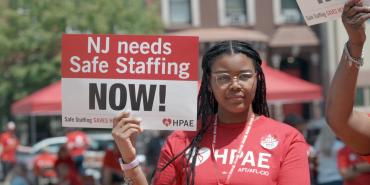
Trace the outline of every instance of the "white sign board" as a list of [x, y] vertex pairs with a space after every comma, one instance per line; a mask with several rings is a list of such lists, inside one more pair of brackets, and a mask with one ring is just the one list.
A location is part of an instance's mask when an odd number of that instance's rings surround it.
[[101, 35], [73, 35], [65, 34], [62, 40], [62, 126], [69, 127], [112, 128], [113, 118], [123, 111], [131, 110], [133, 116], [142, 118], [142, 128], [160, 130], [196, 130], [197, 112], [198, 70], [198, 37], [162, 36]]
[[[340, 18], [342, 14], [344, 5], [346, 1], [347, 0], [297, 0], [297, 2], [301, 11], [306, 22], [309, 26], [317, 24], [326, 22]], [[370, 0], [364, 0], [364, 4], [369, 5], [370, 5]]]

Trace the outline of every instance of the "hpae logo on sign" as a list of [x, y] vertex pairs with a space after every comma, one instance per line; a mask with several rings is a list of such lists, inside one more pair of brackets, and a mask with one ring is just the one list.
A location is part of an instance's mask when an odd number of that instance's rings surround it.
[[167, 127], [171, 125], [172, 121], [170, 118], [164, 118], [162, 121], [163, 124]]
[[167, 118], [163, 118], [162, 121], [163, 125], [167, 127], [193, 127], [194, 125], [194, 120], [178, 119]]

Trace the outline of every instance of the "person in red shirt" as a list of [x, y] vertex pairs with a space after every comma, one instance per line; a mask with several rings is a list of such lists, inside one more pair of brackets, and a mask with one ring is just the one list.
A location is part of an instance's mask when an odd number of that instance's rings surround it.
[[[56, 173], [54, 168], [56, 160], [57, 160], [57, 156], [46, 151], [43, 151], [35, 157], [33, 164], [33, 168], [35, 176], [37, 177], [37, 181], [40, 182], [41, 182], [41, 179], [46, 179], [50, 182], [54, 182], [54, 180], [56, 177]], [[42, 184], [41, 183], [37, 183], [40, 184]]]
[[370, 181], [370, 165], [357, 154], [351, 150], [347, 145], [338, 152], [338, 156], [337, 161], [339, 170], [344, 180], [344, 185], [369, 185]]
[[103, 160], [103, 171], [102, 175], [103, 181], [102, 185], [119, 185], [123, 183], [125, 181], [124, 180], [120, 165], [119, 165], [118, 161], [121, 155], [120, 154], [118, 149], [116, 145], [114, 143], [114, 147], [111, 149], [107, 149], [105, 152], [105, 154]]
[[[342, 21], [349, 38], [345, 45], [341, 60], [335, 74], [328, 92], [328, 99], [326, 109], [326, 118], [329, 125], [339, 138], [355, 152], [361, 155], [370, 155], [370, 118], [366, 113], [357, 111], [353, 109], [356, 92], [356, 86], [358, 74], [363, 61], [362, 52], [366, 38], [365, 22], [369, 20], [370, 16], [370, 9], [368, 6], [364, 6], [362, 0], [350, 0], [345, 3], [342, 15]], [[370, 163], [370, 156], [367, 156], [366, 158]]]
[[[207, 185], [223, 184], [236, 185], [242, 184], [255, 185], [268, 184], [291, 185], [310, 185], [310, 179], [307, 152], [308, 148], [304, 138], [297, 130], [288, 125], [269, 118], [269, 112], [266, 100], [266, 90], [264, 74], [261, 67], [262, 63], [260, 56], [249, 44], [239, 41], [225, 41], [216, 44], [209, 49], [203, 57], [202, 67], [203, 71], [202, 81], [198, 97], [198, 128], [197, 132], [183, 131], [174, 131], [167, 139], [161, 151], [156, 172], [151, 182], [155, 185], [188, 184]], [[136, 135], [142, 132], [140, 125], [140, 119], [134, 117], [128, 112], [123, 112], [114, 118], [112, 134], [121, 154], [123, 160], [124, 174], [127, 180], [136, 185], [148, 184], [142, 169], [138, 166], [134, 139]]]
[[77, 130], [67, 133], [67, 146], [73, 159], [80, 174], [83, 174], [83, 169], [84, 153], [89, 145], [89, 141], [87, 136], [84, 132], [79, 130]]
[[78, 173], [75, 172], [77, 171], [71, 170], [70, 171], [70, 167], [67, 164], [63, 163], [61, 164], [59, 164], [56, 169], [57, 173], [58, 181], [56, 185], [83, 185], [82, 180]]
[[[286, 115], [283, 121], [285, 123], [295, 128], [303, 135], [307, 134], [307, 124], [302, 117], [296, 114], [290, 114]], [[316, 151], [312, 145], [308, 144], [308, 149], [307, 153], [308, 153], [309, 164], [310, 170], [311, 182], [313, 182], [316, 180], [317, 176], [317, 170], [316, 172], [317, 166], [317, 160]]]
[[59, 165], [64, 164], [68, 167], [70, 171], [74, 171], [74, 173], [77, 173], [78, 171], [75, 163], [72, 158], [68, 149], [66, 145], [62, 145], [58, 152], [57, 158], [54, 165], [54, 169], [57, 169]]
[[15, 136], [15, 131], [16, 127], [14, 122], [9, 122], [7, 125], [7, 131], [0, 135], [0, 143], [2, 150], [0, 156], [1, 161], [3, 168], [4, 176], [12, 169], [16, 162], [16, 152], [19, 145], [19, 141], [16, 135]]
[[55, 162], [54, 168], [56, 172], [58, 180], [58, 181], [57, 185], [82, 185], [82, 182], [75, 163], [72, 158], [68, 149], [66, 145], [64, 145], [59, 149], [57, 159]]

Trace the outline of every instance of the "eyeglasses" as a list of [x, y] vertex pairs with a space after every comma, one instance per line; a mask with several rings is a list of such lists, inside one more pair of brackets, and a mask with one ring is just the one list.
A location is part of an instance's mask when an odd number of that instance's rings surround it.
[[248, 72], [244, 72], [237, 75], [233, 76], [227, 73], [213, 73], [212, 75], [215, 77], [216, 83], [219, 87], [226, 87], [230, 86], [233, 82], [234, 78], [241, 86], [246, 86], [250, 80], [252, 78], [253, 78], [256, 73]]

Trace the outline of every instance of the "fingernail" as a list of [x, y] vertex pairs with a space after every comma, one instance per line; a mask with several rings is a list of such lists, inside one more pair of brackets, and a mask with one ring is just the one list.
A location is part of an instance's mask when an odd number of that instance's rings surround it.
[[142, 122], [142, 118], [139, 117], [135, 119], [137, 120], [135, 121]]

